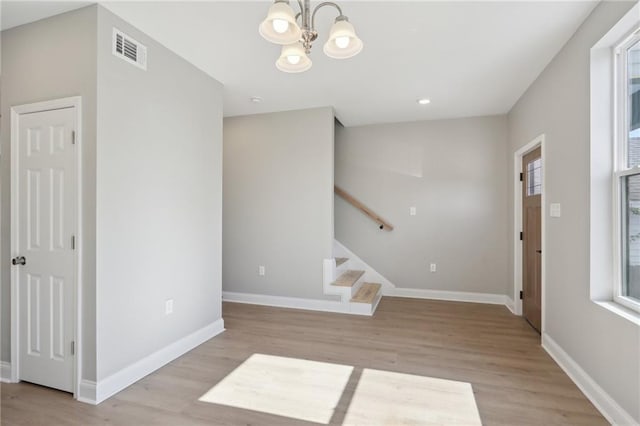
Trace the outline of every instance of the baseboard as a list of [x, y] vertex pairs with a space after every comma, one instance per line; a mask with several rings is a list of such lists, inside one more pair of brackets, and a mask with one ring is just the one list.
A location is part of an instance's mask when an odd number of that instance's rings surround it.
[[12, 383], [11, 376], [12, 378], [11, 371], [11, 363], [3, 361], [0, 361], [0, 382], [8, 383]]
[[640, 424], [640, 419], [636, 420], [627, 412], [608, 394], [546, 333], [542, 334], [542, 346], [585, 395], [611, 424], [623, 426], [630, 426]]
[[449, 301], [468, 302], [477, 303], [506, 305], [507, 301], [505, 295], [501, 294], [478, 293], [422, 289], [408, 288], [395, 288], [393, 291], [384, 295], [399, 297], [426, 299]]
[[348, 307], [340, 301], [323, 300], [276, 296], [233, 292], [228, 292], [222, 291], [222, 300], [225, 302], [242, 303], [259, 305], [277, 307], [318, 311], [340, 313], [348, 313]]
[[97, 386], [95, 381], [83, 380], [80, 383], [79, 392], [76, 399], [81, 402], [95, 405], [97, 403], [96, 392]]
[[94, 396], [92, 400], [91, 395], [91, 382], [87, 381], [84, 390], [81, 385], [81, 393], [82, 399], [77, 399], [83, 402], [94, 404], [98, 404], [182, 355], [224, 331], [224, 322], [222, 318], [213, 323], [183, 338], [104, 379], [98, 381], [95, 385]]
[[517, 315], [515, 308], [515, 304], [514, 300], [510, 297], [508, 296], [504, 296], [505, 298], [505, 306], [510, 310], [512, 314]]

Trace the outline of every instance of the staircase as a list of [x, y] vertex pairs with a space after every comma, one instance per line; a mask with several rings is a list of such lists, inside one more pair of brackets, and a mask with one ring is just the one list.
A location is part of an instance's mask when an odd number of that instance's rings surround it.
[[345, 306], [345, 312], [352, 314], [372, 316], [382, 296], [381, 291], [381, 284], [375, 283], [365, 282], [364, 278], [365, 270], [360, 270], [350, 269], [350, 259], [339, 257], [325, 260], [324, 269], [324, 290], [326, 294], [341, 296], [341, 301]]

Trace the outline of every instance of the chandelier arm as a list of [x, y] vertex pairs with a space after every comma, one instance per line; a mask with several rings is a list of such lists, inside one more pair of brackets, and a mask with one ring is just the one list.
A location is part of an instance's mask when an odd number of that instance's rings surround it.
[[311, 29], [315, 31], [315, 16], [318, 10], [323, 7], [326, 6], [331, 6], [337, 9], [340, 17], [341, 16], [343, 15], [342, 11], [339, 5], [333, 2], [322, 2], [315, 7], [312, 15], [311, 24]]
[[298, 5], [300, 10], [300, 14], [298, 15], [302, 15], [304, 11], [304, 7], [302, 2], [301, 0], [297, 0]]

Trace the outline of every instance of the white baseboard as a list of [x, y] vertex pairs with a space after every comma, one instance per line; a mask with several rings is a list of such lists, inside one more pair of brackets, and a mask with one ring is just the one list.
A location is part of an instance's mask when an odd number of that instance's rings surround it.
[[492, 304], [505, 305], [509, 310], [515, 314], [515, 303], [511, 298], [503, 294], [478, 293], [408, 288], [403, 288], [397, 287], [390, 281], [365, 262], [352, 251], [334, 238], [334, 246], [333, 253], [335, 257], [347, 257], [353, 266], [349, 269], [358, 269], [365, 270], [364, 281], [373, 282], [378, 282], [382, 284], [381, 292], [383, 296], [387, 296], [413, 298], [437, 300], [466, 302]]
[[0, 382], [8, 383], [12, 383], [11, 376], [12, 378], [11, 371], [11, 363], [3, 361], [0, 361]]
[[510, 310], [512, 314], [517, 315], [515, 308], [515, 304], [514, 300], [510, 297], [505, 295], [505, 306]]
[[81, 383], [81, 390], [78, 400], [87, 403], [94, 404], [98, 404], [182, 355], [224, 331], [224, 322], [222, 318], [183, 338], [104, 379], [100, 380], [95, 384], [89, 381], [83, 381], [84, 388]]
[[318, 311], [341, 313], [348, 313], [348, 306], [339, 301], [300, 298], [276, 296], [233, 292], [222, 291], [222, 300], [225, 302], [242, 303], [278, 307]]
[[81, 380], [78, 394], [76, 399], [81, 402], [95, 405], [97, 403], [96, 392], [97, 386], [95, 381]]
[[395, 288], [392, 292], [383, 294], [389, 296], [413, 298], [465, 302], [507, 305], [507, 296], [501, 294], [477, 293], [467, 292], [448, 291], [410, 288]]
[[585, 395], [611, 424], [622, 426], [631, 426], [640, 424], [640, 419], [635, 419], [627, 412], [608, 394], [546, 333], [542, 334], [542, 346]]

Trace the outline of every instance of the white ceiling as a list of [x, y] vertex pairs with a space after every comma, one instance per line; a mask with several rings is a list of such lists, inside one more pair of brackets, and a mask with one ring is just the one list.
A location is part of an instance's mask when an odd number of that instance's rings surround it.
[[[274, 68], [280, 47], [262, 40], [256, 28], [266, 14], [270, 2], [227, 1], [191, 2], [108, 2], [103, 5], [224, 84], [226, 116], [297, 109], [319, 106], [333, 106], [339, 119], [347, 126], [375, 123], [476, 116], [506, 113], [567, 41], [595, 6], [598, 1], [511, 1], [507, 2], [415, 1], [339, 1], [345, 14], [350, 18], [365, 46], [358, 56], [345, 60], [330, 59], [323, 54], [322, 46], [335, 13], [328, 7], [318, 13], [317, 21], [320, 38], [310, 54], [314, 63], [311, 70], [301, 74], [285, 74]], [[68, 3], [4, 2], [2, 22], [4, 28], [67, 10]], [[421, 97], [431, 98], [431, 105], [420, 106], [414, 101]], [[265, 99], [259, 104], [250, 102], [252, 95]], [[52, 4], [59, 4], [57, 12]]]
[[1, 14], [0, 21], [2, 30], [35, 21], [82, 7], [92, 3], [87, 1], [29, 1], [3, 0], [0, 5]]

